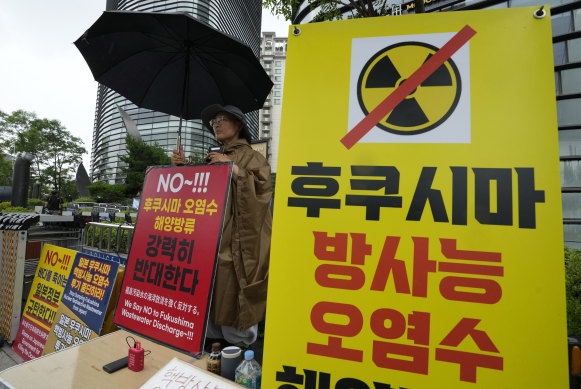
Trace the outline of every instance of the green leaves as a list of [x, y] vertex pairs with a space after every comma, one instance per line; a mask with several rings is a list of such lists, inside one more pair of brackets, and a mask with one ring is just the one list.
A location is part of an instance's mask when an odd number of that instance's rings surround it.
[[278, 15], [283, 16], [287, 20], [291, 20], [294, 11], [299, 4], [300, 0], [263, 0], [262, 7], [270, 10], [274, 15]]
[[[17, 154], [25, 152], [31, 154], [34, 158], [31, 164], [31, 182], [38, 181], [43, 185], [45, 193], [52, 188], [60, 191], [64, 188], [68, 189], [77, 167], [86, 151], [80, 138], [74, 136], [57, 120], [51, 120], [37, 117], [36, 113], [18, 110], [8, 114], [0, 111], [0, 152], [5, 156], [16, 157]], [[5, 163], [0, 162], [0, 184], [3, 184], [12, 173], [7, 174]]]
[[98, 202], [111, 203], [117, 203], [125, 199], [125, 187], [122, 185], [116, 185], [106, 184], [102, 182], [95, 182], [87, 187], [91, 197], [95, 198]]
[[118, 158], [127, 165], [120, 169], [126, 174], [125, 187], [125, 193], [127, 197], [134, 197], [138, 192], [142, 190], [146, 170], [148, 166], [153, 166], [168, 165], [172, 162], [170, 158], [162, 148], [156, 145], [151, 146], [142, 141], [137, 141], [127, 134], [126, 139], [127, 155], [123, 155]]
[[566, 290], [567, 314], [567, 328], [569, 333], [574, 333], [577, 337], [581, 339], [581, 251], [565, 247], [565, 268]]
[[[311, 11], [318, 10], [318, 13], [313, 17], [313, 22], [317, 22], [342, 19], [344, 13], [347, 18], [354, 18], [383, 16], [391, 14], [391, 7], [387, 0], [307, 0], [305, 2]], [[287, 20], [291, 20], [298, 7], [300, 4], [300, 0], [263, 0], [262, 4], [263, 8], [269, 9], [275, 15], [281, 15]]]

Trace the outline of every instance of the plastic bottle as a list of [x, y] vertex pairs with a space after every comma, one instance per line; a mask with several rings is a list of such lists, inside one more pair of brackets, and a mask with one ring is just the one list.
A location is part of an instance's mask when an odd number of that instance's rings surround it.
[[247, 350], [244, 354], [244, 361], [236, 368], [235, 375], [235, 382], [245, 387], [252, 389], [261, 389], [261, 378], [262, 372], [260, 364], [254, 360], [254, 352], [251, 350]]
[[220, 343], [217, 342], [212, 344], [212, 350], [207, 361], [207, 370], [215, 374], [220, 375], [221, 371], [221, 360]]

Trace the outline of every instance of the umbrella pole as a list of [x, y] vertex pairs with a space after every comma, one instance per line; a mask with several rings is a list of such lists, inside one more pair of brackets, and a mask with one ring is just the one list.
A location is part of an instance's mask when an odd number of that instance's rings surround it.
[[[184, 114], [187, 108], [189, 100], [189, 95], [186, 91], [189, 84], [189, 74], [190, 52], [190, 46], [189, 42], [185, 42], [187, 48], [186, 52], [186, 56], [184, 76], [184, 81], [182, 91], [182, 105], [180, 115], [180, 119], [178, 129], [177, 146], [177, 150], [180, 150], [181, 145], [182, 147], [181, 136], [182, 122]], [[191, 154], [188, 158], [188, 163], [191, 163]]]
[[185, 111], [186, 116], [188, 113], [186, 110], [188, 105], [189, 95], [187, 92], [187, 88], [189, 83], [190, 51], [191, 43], [187, 41], [183, 43], [186, 45], [185, 71], [184, 69], [184, 81], [182, 91], [182, 105], [179, 124], [178, 131], [178, 138], [181, 142], [181, 136], [182, 120]]

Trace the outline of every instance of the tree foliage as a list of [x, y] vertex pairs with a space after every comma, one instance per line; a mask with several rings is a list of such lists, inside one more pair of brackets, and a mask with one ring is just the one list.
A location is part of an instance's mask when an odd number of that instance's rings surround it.
[[0, 156], [0, 186], [11, 186], [12, 184], [12, 172], [13, 170], [11, 161], [3, 158], [1, 158], [5, 156], [1, 155]]
[[[72, 135], [58, 120], [51, 120], [37, 117], [36, 113], [18, 110], [8, 114], [0, 111], [0, 152], [5, 156], [15, 156], [20, 153], [29, 153], [34, 157], [31, 164], [31, 182], [39, 181], [45, 192], [51, 189], [60, 191], [72, 177], [86, 150], [81, 139]], [[6, 168], [0, 162], [0, 178]]]
[[40, 153], [36, 155], [36, 159], [40, 160], [43, 166], [47, 166], [43, 171], [43, 175], [49, 179], [53, 188], [60, 191], [67, 180], [74, 175], [78, 166], [82, 160], [82, 155], [87, 151], [82, 145], [82, 140], [74, 136], [58, 121], [42, 119], [40, 122], [40, 127], [39, 131], [42, 135], [42, 142], [44, 150], [40, 150]]
[[78, 198], [78, 193], [76, 185], [76, 180], [72, 179], [71, 179], [64, 181], [61, 187], [60, 188], [60, 196], [65, 200], [63, 201], [68, 202]]
[[8, 153], [12, 151], [12, 138], [14, 134], [22, 132], [28, 129], [32, 121], [37, 119], [36, 114], [34, 113], [21, 110], [17, 110], [9, 114], [0, 111], [0, 132], [2, 135], [0, 142], [1, 151], [4, 153]]
[[581, 251], [565, 247], [565, 269], [566, 291], [567, 315], [567, 325], [568, 333], [573, 333], [581, 340]]
[[166, 165], [170, 164], [171, 160], [163, 149], [157, 145], [149, 145], [142, 141], [136, 140], [127, 134], [126, 141], [127, 155], [120, 156], [120, 160], [127, 165], [120, 169], [126, 174], [125, 189], [125, 193], [127, 197], [133, 197], [142, 190], [147, 167], [154, 166]]
[[108, 203], [116, 203], [120, 202], [126, 198], [125, 193], [125, 185], [116, 185], [106, 184], [102, 182], [95, 182], [87, 187], [91, 197], [97, 200], [97, 202]]
[[[391, 14], [391, 4], [394, 1], [380, 0], [306, 0], [307, 5], [313, 10], [318, 7], [319, 11], [313, 20], [314, 22], [342, 19], [343, 10], [349, 9], [348, 17], [355, 18], [382, 16]], [[281, 15], [287, 20], [291, 20], [294, 13], [302, 0], [262, 0], [263, 7], [268, 9], [275, 15]]]

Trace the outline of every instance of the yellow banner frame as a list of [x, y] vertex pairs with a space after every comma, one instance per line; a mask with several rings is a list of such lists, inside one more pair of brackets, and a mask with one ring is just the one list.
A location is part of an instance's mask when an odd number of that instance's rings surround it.
[[[275, 204], [264, 360], [263, 388], [364, 388], [411, 387], [481, 388], [566, 387], [567, 368], [561, 199], [550, 15], [534, 17], [535, 7], [360, 19], [300, 25], [296, 34], [289, 33]], [[341, 141], [399, 89], [403, 94], [392, 111], [375, 113], [375, 122], [348, 145]], [[420, 68], [468, 25], [476, 33], [457, 44], [419, 80], [413, 70]], [[419, 111], [427, 117], [417, 120]]]

